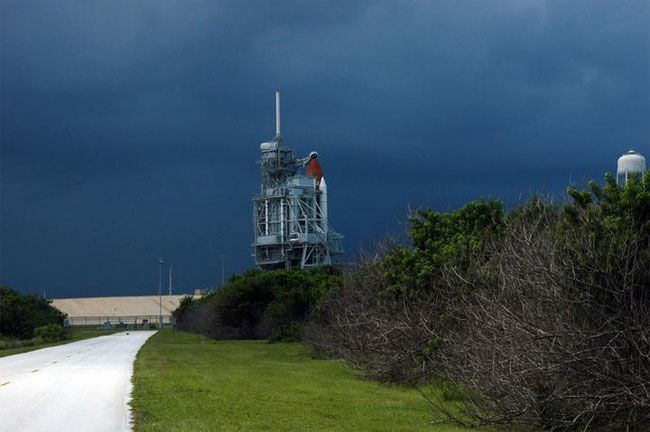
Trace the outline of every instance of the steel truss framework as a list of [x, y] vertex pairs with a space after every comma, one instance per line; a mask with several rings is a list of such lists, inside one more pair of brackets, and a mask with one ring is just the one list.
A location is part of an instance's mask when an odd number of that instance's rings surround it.
[[260, 194], [253, 199], [254, 237], [254, 254], [256, 266], [263, 269], [286, 268], [298, 267], [303, 268], [312, 268], [332, 264], [332, 256], [342, 253], [341, 246], [342, 236], [329, 227], [327, 219], [322, 216], [328, 212], [321, 209], [321, 194], [314, 179], [296, 173], [305, 160], [297, 159], [294, 149], [286, 148], [277, 137], [274, 142], [261, 144], [262, 156], [260, 162], [262, 173], [262, 182]]

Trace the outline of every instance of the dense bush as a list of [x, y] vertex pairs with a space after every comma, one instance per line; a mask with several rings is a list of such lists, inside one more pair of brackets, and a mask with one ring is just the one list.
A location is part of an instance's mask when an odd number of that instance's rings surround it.
[[307, 328], [307, 339], [320, 355], [343, 357], [373, 378], [420, 384], [442, 377], [453, 393], [463, 399], [464, 414], [446, 412], [451, 418], [466, 423], [521, 423], [537, 430], [650, 431], [650, 397], [647, 390], [650, 376], [650, 176], [632, 179], [625, 187], [619, 187], [610, 175], [602, 188], [591, 181], [588, 191], [568, 189], [569, 203], [562, 208], [537, 198], [505, 215], [497, 203], [477, 201], [453, 213], [418, 212], [411, 220], [413, 247], [383, 249], [360, 262]]
[[[590, 191], [568, 190], [571, 201], [561, 209], [532, 203], [508, 223], [505, 241], [492, 252], [492, 263], [498, 272], [497, 284], [460, 300], [454, 312], [459, 318], [457, 325], [447, 334], [444, 349], [447, 371], [459, 382], [467, 384], [485, 397], [470, 403], [476, 418], [510, 423], [521, 422], [549, 430], [645, 431], [650, 429], [650, 396], [647, 390], [650, 379], [650, 201], [650, 177], [633, 179], [624, 187], [619, 187], [612, 176], [607, 176], [604, 188], [590, 182]], [[467, 282], [458, 278], [452, 287], [463, 287]]]
[[505, 216], [501, 201], [480, 199], [472, 202], [453, 212], [437, 212], [430, 209], [416, 210], [409, 218], [411, 227], [410, 234], [412, 247], [396, 248], [388, 253], [381, 262], [388, 285], [388, 290], [395, 293], [410, 293], [423, 290], [430, 291], [443, 286], [439, 283], [445, 270], [452, 268], [464, 274], [468, 266], [475, 263], [475, 257], [485, 255], [486, 247], [499, 240], [502, 234]]
[[57, 324], [50, 324], [38, 327], [34, 331], [34, 337], [39, 338], [46, 342], [54, 342], [63, 340], [67, 338], [67, 332], [61, 325]]
[[345, 277], [341, 289], [307, 327], [307, 339], [318, 355], [343, 357], [373, 378], [392, 382], [423, 383], [437, 371], [435, 356], [450, 318], [449, 308], [463, 292], [449, 290], [447, 274], [460, 275], [464, 278], [492, 279], [487, 268], [481, 267], [483, 274], [480, 278], [471, 268], [487, 260], [486, 251], [491, 245], [500, 241], [503, 232], [505, 216], [502, 204], [494, 200], [476, 200], [453, 212], [441, 213], [430, 210], [419, 210], [410, 216], [412, 247], [401, 247], [383, 242], [375, 252], [363, 256], [351, 273]]
[[32, 294], [22, 294], [4, 286], [0, 286], [0, 335], [21, 339], [29, 339], [33, 337], [35, 328], [49, 324], [57, 324], [62, 325], [66, 315], [51, 305], [51, 301]]
[[441, 315], [441, 307], [436, 294], [422, 291], [415, 291], [408, 294], [389, 292], [383, 266], [375, 261], [376, 256], [359, 262], [352, 272], [344, 277], [342, 286], [317, 313], [313, 314], [305, 329], [305, 339], [313, 348], [317, 356], [327, 358], [343, 358], [371, 378], [386, 381], [404, 383], [421, 383], [431, 376], [431, 358], [428, 353], [436, 332]]
[[174, 314], [178, 328], [205, 334], [211, 337], [222, 339], [248, 339], [299, 340], [301, 324], [305, 321], [311, 309], [317, 307], [320, 300], [330, 290], [336, 289], [340, 279], [339, 272], [332, 267], [324, 267], [316, 270], [306, 271], [296, 269], [264, 272], [259, 270], [250, 270], [241, 275], [232, 277], [224, 286], [210, 294], [199, 299], [184, 298]]
[[12, 338], [8, 339], [0, 339], [0, 350], [17, 348], [28, 347], [36, 345], [38, 341], [35, 339], [20, 340]]

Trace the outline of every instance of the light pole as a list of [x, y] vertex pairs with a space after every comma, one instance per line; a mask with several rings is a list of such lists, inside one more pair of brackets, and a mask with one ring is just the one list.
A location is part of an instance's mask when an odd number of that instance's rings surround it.
[[169, 267], [169, 276], [168, 280], [169, 290], [169, 296], [173, 295], [172, 294], [172, 288], [173, 280], [172, 269], [173, 271], [171, 264]]
[[162, 329], [162, 323], [163, 325], [162, 318], [163, 320], [162, 311], [162, 270], [163, 260], [161, 256], [159, 259], [159, 285], [158, 289], [159, 299], [160, 314], [159, 319], [159, 328]]

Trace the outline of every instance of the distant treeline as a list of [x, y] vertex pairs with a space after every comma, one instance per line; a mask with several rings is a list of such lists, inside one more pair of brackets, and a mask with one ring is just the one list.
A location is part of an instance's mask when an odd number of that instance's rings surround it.
[[53, 324], [61, 326], [66, 316], [66, 315], [51, 305], [51, 301], [39, 296], [32, 294], [23, 294], [5, 286], [0, 286], [0, 336], [7, 338], [11, 338], [23, 340], [35, 338], [35, 328]]
[[466, 425], [517, 425], [551, 431], [650, 431], [650, 176], [633, 178], [624, 186], [617, 185], [613, 176], [607, 174], [603, 187], [590, 181], [588, 190], [567, 189], [569, 202], [560, 206], [537, 197], [509, 212], [496, 200], [477, 200], [451, 213], [422, 209], [410, 214], [411, 245], [401, 246], [387, 241], [365, 254], [343, 275], [331, 267], [308, 272], [298, 270], [269, 272], [251, 271], [232, 279], [222, 288], [200, 300], [185, 299], [175, 314], [179, 327], [218, 338], [267, 338], [271, 340], [302, 340], [311, 345], [318, 356], [344, 359], [371, 378], [423, 387], [443, 383], [445, 390], [429, 400], [440, 411], [455, 399], [459, 410], [444, 411], [449, 419]]

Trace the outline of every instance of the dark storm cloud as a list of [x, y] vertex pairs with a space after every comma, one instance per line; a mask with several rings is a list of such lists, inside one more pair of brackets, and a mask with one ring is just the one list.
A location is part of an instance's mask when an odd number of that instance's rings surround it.
[[226, 254], [229, 273], [250, 267], [251, 197], [258, 188], [257, 144], [273, 135], [273, 89], [283, 91], [283, 136], [302, 153], [319, 150], [331, 190], [332, 221], [345, 235], [349, 252], [386, 234], [404, 231], [395, 221], [402, 219], [408, 205], [426, 205], [448, 210], [479, 196], [497, 196], [510, 203], [537, 191], [560, 195], [569, 181], [580, 183], [613, 169], [617, 155], [631, 147], [650, 153], [650, 9], [647, 2], [396, 2], [392, 3], [218, 2], [1, 2], [2, 192], [1, 281], [28, 292], [47, 288], [54, 296], [149, 293], [157, 287], [157, 256], [162, 254], [177, 267], [178, 285], [187, 290], [219, 281], [219, 254]]

